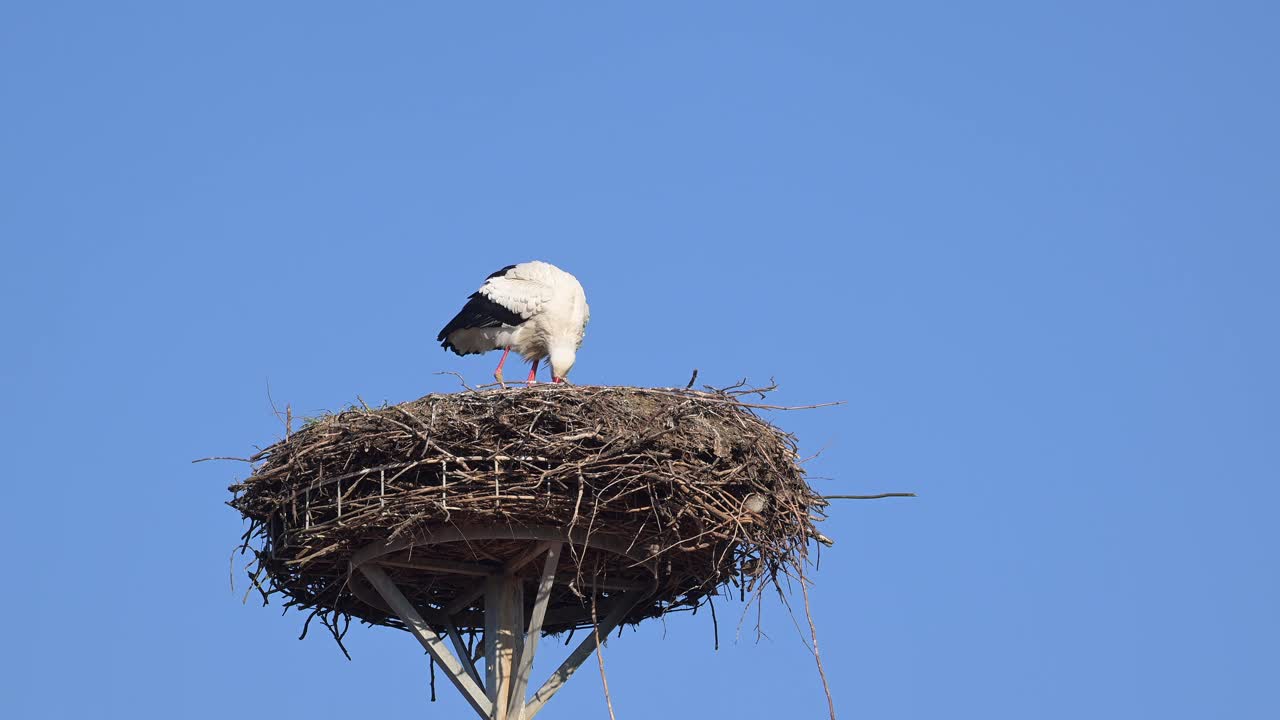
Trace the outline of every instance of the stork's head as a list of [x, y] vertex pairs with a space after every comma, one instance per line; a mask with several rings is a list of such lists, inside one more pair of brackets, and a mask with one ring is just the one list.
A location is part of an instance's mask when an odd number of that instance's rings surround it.
[[552, 372], [553, 382], [560, 382], [565, 378], [574, 364], [576, 357], [576, 348], [572, 345], [552, 345], [550, 349], [550, 363]]

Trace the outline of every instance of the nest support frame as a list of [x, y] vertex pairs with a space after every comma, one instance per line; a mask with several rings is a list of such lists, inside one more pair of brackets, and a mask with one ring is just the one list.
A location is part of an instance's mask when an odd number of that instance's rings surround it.
[[[352, 555], [348, 579], [352, 593], [371, 606], [395, 615], [426, 650], [479, 717], [494, 720], [531, 720], [638, 603], [650, 596], [655, 586], [636, 583], [614, 583], [603, 618], [592, 608], [592, 630], [533, 694], [527, 692], [553, 586], [574, 580], [558, 570], [565, 547], [587, 548], [623, 556], [638, 566], [651, 565], [643, 550], [584, 532], [551, 527], [483, 526], [430, 527], [408, 539], [370, 544]], [[475, 576], [472, 590], [457, 597], [452, 605], [438, 610], [416, 608], [388, 573], [388, 569], [407, 566], [417, 570]], [[429, 548], [444, 543], [488, 540], [526, 541], [527, 548], [498, 567], [432, 560]], [[483, 656], [486, 668], [482, 679], [473, 656], [464, 643], [453, 615], [483, 596]], [[539, 559], [543, 560], [531, 609], [525, 618], [524, 581], [516, 574]], [[422, 550], [427, 557], [408, 560], [395, 559], [401, 552]]]

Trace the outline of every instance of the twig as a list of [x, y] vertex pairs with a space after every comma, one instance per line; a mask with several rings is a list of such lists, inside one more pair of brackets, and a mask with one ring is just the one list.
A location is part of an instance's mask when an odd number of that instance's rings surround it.
[[842, 499], [865, 500], [869, 500], [898, 497], [917, 497], [916, 493], [903, 493], [891, 492], [872, 495], [825, 495], [819, 496], [823, 499]]
[[211, 456], [190, 461], [193, 464], [216, 460], [225, 460], [252, 463], [253, 461], [246, 458], [227, 456]]
[[688, 383], [685, 387], [687, 389], [691, 389], [696, 381], [698, 374], [698, 369], [694, 367], [692, 375]]
[[820, 656], [816, 628], [813, 618], [807, 588], [807, 584], [802, 571], [799, 583], [802, 594], [812, 642], [812, 651], [823, 686], [827, 701], [831, 720], [836, 720], [836, 714], [830, 688]]
[[820, 456], [826, 449], [830, 443], [830, 441], [827, 442], [818, 451], [807, 457], [797, 461], [799, 465], [804, 465]]
[[708, 603], [710, 607], [713, 625], [714, 650], [718, 651], [719, 644], [718, 637], [718, 621], [716, 617], [716, 614], [713, 595], [708, 595]]
[[737, 400], [730, 400], [731, 403], [743, 407], [755, 409], [778, 410], [788, 411], [813, 409], [838, 406], [846, 404], [846, 401], [837, 401], [807, 405], [795, 406], [784, 406], [742, 402]]
[[290, 418], [282, 417], [282, 414], [275, 404], [272, 396], [269, 378], [266, 382], [266, 389], [268, 396], [269, 403], [273, 409], [273, 413], [277, 419], [281, 421], [285, 426], [286, 440], [290, 434]]
[[596, 599], [597, 595], [593, 587], [592, 596], [592, 614], [593, 632], [595, 640], [595, 649], [601, 675], [604, 693], [609, 714], [610, 720], [616, 720], [616, 718], [612, 704], [602, 653], [601, 639], [599, 633], [599, 624], [597, 614], [597, 604]]
[[451, 375], [455, 376], [463, 387], [469, 391], [476, 392], [476, 389], [468, 385], [462, 375], [453, 371], [436, 371], [434, 375]]

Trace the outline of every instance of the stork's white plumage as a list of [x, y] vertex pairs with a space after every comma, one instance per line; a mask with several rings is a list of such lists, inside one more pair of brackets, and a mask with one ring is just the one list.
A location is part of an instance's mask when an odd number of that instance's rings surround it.
[[589, 309], [582, 286], [574, 276], [548, 263], [533, 261], [505, 267], [490, 275], [459, 312], [440, 332], [437, 339], [443, 347], [461, 356], [496, 350], [504, 351], [494, 376], [503, 384], [502, 368], [509, 352], [514, 349], [533, 365], [527, 382], [534, 382], [539, 361], [549, 358], [554, 383], [563, 380], [573, 365], [589, 319]]

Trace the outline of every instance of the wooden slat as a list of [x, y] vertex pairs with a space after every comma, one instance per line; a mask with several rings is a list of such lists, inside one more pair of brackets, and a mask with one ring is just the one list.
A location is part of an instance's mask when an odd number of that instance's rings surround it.
[[600, 533], [591, 534], [584, 528], [565, 529], [553, 527], [496, 526], [464, 525], [428, 526], [400, 539], [372, 543], [353, 553], [350, 564], [354, 568], [372, 560], [413, 547], [424, 547], [435, 544], [450, 542], [473, 542], [479, 540], [537, 540], [568, 541], [576, 545], [599, 549], [629, 558], [637, 568], [644, 567], [654, 573], [652, 557], [657, 548], [653, 546], [637, 546], [623, 538], [605, 536]]
[[[482, 580], [458, 595], [444, 608], [444, 612], [451, 615], [456, 614], [466, 608], [483, 595], [485, 590], [486, 581]], [[525, 552], [508, 562], [504, 568], [506, 572], [513, 573], [522, 568], [542, 554], [553, 544], [559, 541], [541, 541], [533, 549]]]
[[402, 621], [441, 667], [449, 678], [482, 718], [492, 717], [493, 704], [464, 668], [458, 659], [453, 656], [435, 631], [430, 628], [417, 611], [381, 568], [370, 562], [359, 569]]
[[489, 717], [495, 720], [499, 720], [496, 700], [498, 688], [497, 673], [497, 646], [498, 626], [501, 614], [497, 609], [501, 592], [501, 576], [491, 576], [485, 580], [484, 642], [485, 656], [485, 686], [487, 697], [491, 704], [491, 713]]
[[[460, 621], [475, 619], [476, 612], [462, 612], [484, 593], [484, 581], [477, 585], [479, 589], [475, 594], [467, 593], [458, 596], [456, 600], [450, 603], [440, 614], [458, 617]], [[591, 584], [596, 590], [619, 591], [631, 591], [652, 589], [653, 582], [633, 581], [635, 582], [598, 580], [592, 579]], [[580, 611], [562, 608], [558, 611], [549, 611], [548, 618], [552, 618], [556, 622], [562, 622], [569, 618], [580, 616]]]
[[443, 559], [421, 558], [408, 559], [404, 558], [388, 558], [384, 557], [377, 560], [380, 565], [390, 566], [480, 577], [486, 577], [502, 569], [494, 566]]
[[519, 579], [504, 574], [505, 599], [501, 606], [503, 614], [499, 625], [499, 636], [500, 640], [498, 662], [501, 686], [497, 703], [498, 708], [504, 712], [510, 707], [511, 693], [518, 661], [523, 650], [524, 640], [523, 601], [523, 586]]
[[591, 633], [581, 642], [534, 695], [527, 702], [522, 720], [531, 720], [543, 707], [548, 700], [564, 685], [575, 671], [595, 649], [597, 635], [602, 641], [623, 619], [627, 613], [647, 595], [643, 591], [626, 592], [619, 597], [607, 616], [602, 620], [598, 627], [598, 633]]
[[508, 574], [514, 574], [525, 566], [532, 562], [545, 553], [553, 544], [557, 544], [561, 541], [541, 541], [506, 563], [503, 570]]
[[460, 661], [464, 668], [477, 684], [481, 683], [480, 678], [470, 655], [452, 619], [448, 617], [445, 624], [446, 632]]
[[484, 595], [487, 582], [486, 580], [480, 580], [468, 590], [459, 594], [444, 608], [444, 612], [450, 615], [454, 615], [466, 608], [479, 598]]
[[523, 610], [522, 585], [519, 579], [509, 575], [490, 576], [485, 599], [486, 633], [486, 664], [487, 694], [492, 704], [492, 720], [507, 720], [516, 660], [520, 654], [523, 637]]
[[552, 544], [546, 549], [547, 555], [526, 634], [525, 645], [521, 653], [512, 688], [509, 716], [511, 720], [522, 720], [526, 703], [526, 693], [551, 591], [554, 584], [562, 543], [557, 542]]

